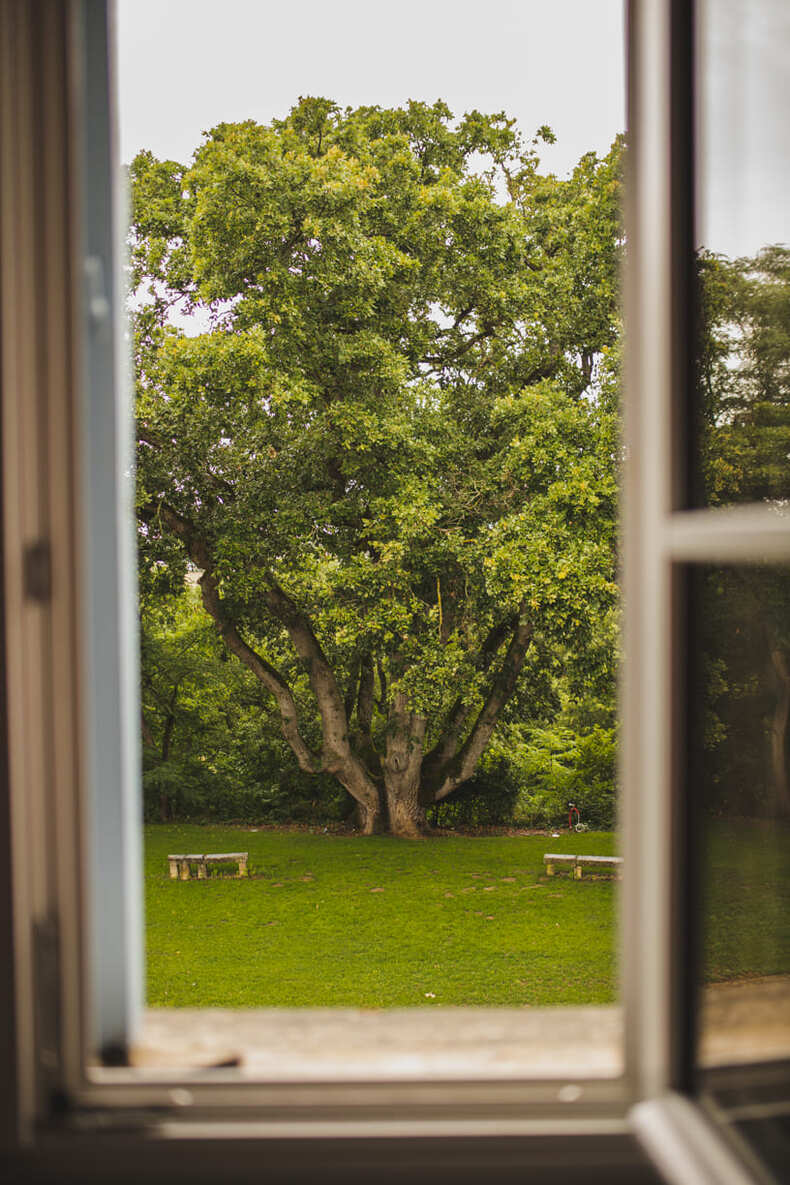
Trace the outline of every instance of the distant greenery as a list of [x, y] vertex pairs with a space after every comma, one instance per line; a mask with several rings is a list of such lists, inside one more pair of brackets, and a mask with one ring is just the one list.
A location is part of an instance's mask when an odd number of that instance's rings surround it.
[[[377, 837], [362, 840], [332, 835], [159, 825], [146, 828], [146, 888], [148, 1003], [153, 1006], [194, 1007], [354, 1007], [367, 1008], [472, 1005], [506, 1006], [605, 1003], [617, 999], [615, 912], [616, 884], [610, 879], [545, 878], [542, 861], [546, 837], [438, 837], [415, 843]], [[169, 852], [249, 850], [253, 876], [250, 880], [169, 881], [166, 857]], [[615, 843], [612, 833], [551, 838], [552, 850], [611, 854]]]
[[[281, 810], [284, 745], [302, 775], [292, 780], [292, 806], [301, 812], [311, 776], [318, 811], [346, 796], [362, 831], [414, 836], [475, 776], [474, 797], [500, 785], [480, 763], [500, 724], [562, 725], [560, 739], [521, 734], [517, 762], [500, 752], [521, 801], [529, 791], [523, 771], [535, 770], [541, 816], [555, 810], [540, 751], [556, 756], [559, 800], [587, 760], [577, 745], [591, 729], [560, 718], [581, 683], [587, 700], [611, 677], [616, 580], [622, 137], [603, 158], [587, 152], [565, 180], [540, 171], [540, 145], [555, 138], [545, 125], [527, 138], [504, 113], [454, 115], [443, 102], [342, 109], [328, 99], [305, 97], [281, 121], [221, 124], [208, 132], [189, 163], [162, 161], [142, 150], [132, 163], [131, 285], [134, 291], [139, 537], [149, 661], [157, 671], [146, 690], [148, 812], [183, 814], [202, 800], [218, 812], [265, 817]], [[173, 648], [149, 601], [180, 588], [191, 563], [203, 609], [238, 673], [221, 677], [220, 654], [180, 610], [176, 617], [186, 648]], [[172, 314], [197, 313], [192, 334]], [[167, 732], [171, 697], [179, 719]]]

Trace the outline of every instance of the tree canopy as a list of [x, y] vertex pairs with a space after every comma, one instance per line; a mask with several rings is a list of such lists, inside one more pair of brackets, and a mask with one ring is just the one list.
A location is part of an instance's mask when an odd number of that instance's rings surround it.
[[150, 580], [182, 581], [187, 562], [198, 570], [202, 602], [224, 642], [274, 699], [284, 736], [304, 771], [332, 774], [356, 801], [362, 829], [418, 835], [427, 805], [442, 800], [471, 777], [514, 693], [526, 702], [549, 661], [593, 662], [600, 621], [614, 605], [620, 168], [621, 142], [603, 159], [587, 154], [567, 181], [539, 173], [538, 145], [553, 138], [545, 126], [527, 143], [507, 117], [472, 112], [457, 121], [443, 103], [341, 110], [328, 100], [308, 98], [266, 127], [250, 122], [216, 126], [185, 165], [140, 153], [133, 163], [132, 285], [135, 291], [139, 514], [142, 563]]

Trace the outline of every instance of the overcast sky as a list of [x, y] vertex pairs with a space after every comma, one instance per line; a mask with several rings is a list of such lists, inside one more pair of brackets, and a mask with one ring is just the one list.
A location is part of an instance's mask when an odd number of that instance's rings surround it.
[[698, 149], [701, 161], [698, 239], [708, 247], [732, 256], [752, 254], [768, 243], [790, 243], [790, 5], [787, 0], [701, 0], [699, 11], [698, 41], [702, 82], [698, 89], [702, 117], [698, 129]]
[[263, 123], [286, 113], [300, 95], [319, 95], [344, 104], [400, 105], [408, 99], [444, 99], [457, 114], [476, 107], [484, 111], [507, 110], [529, 134], [547, 122], [559, 137], [557, 145], [542, 152], [545, 168], [563, 174], [589, 149], [605, 154], [615, 135], [624, 129], [624, 20], [622, 0], [387, 0], [302, 0], [298, 3], [245, 0], [118, 0], [118, 45], [121, 157], [126, 162], [143, 146], [160, 156], [188, 162], [204, 131], [221, 122], [253, 118]]
[[[615, 134], [625, 128], [623, 0], [314, 0], [286, 3], [269, 0], [117, 0], [121, 155], [126, 162], [143, 146], [160, 156], [188, 162], [204, 131], [220, 122], [283, 116], [300, 95], [320, 95], [344, 104], [399, 105], [409, 98], [444, 99], [457, 114], [476, 106], [485, 111], [507, 110], [528, 135], [545, 122], [557, 133], [558, 144], [540, 149], [545, 169], [565, 175], [585, 151], [606, 152]], [[731, 255], [750, 254], [767, 242], [790, 242], [790, 60], [790, 4], [785, 0], [700, 0], [699, 48], [703, 71], [699, 92], [705, 115], [699, 130], [700, 187], [699, 238], [708, 247]]]

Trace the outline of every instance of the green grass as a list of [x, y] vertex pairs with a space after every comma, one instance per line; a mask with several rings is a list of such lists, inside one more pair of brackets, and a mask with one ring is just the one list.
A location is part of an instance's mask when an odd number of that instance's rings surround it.
[[740, 820], [736, 823], [714, 821], [708, 824], [703, 834], [703, 918], [705, 978], [710, 982], [779, 974], [790, 975], [790, 830], [779, 822]]
[[[607, 832], [560, 836], [440, 836], [418, 842], [194, 825], [156, 825], [145, 828], [148, 998], [149, 1006], [302, 1007], [336, 1006], [370, 1008], [461, 1005], [507, 1006], [604, 1003], [616, 999], [615, 882], [608, 878], [572, 881], [566, 876], [545, 878], [542, 860], [544, 851], [613, 854], [616, 838]], [[166, 858], [168, 852], [250, 851], [251, 879], [169, 880]]]

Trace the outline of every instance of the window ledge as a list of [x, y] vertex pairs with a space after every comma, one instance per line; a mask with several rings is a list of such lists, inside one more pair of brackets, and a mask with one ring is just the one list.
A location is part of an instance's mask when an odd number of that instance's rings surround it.
[[375, 1011], [344, 1009], [150, 1009], [146, 1012], [140, 1042], [133, 1052], [132, 1066], [145, 1072], [236, 1065], [242, 1077], [255, 1080], [315, 1081], [447, 1079], [470, 1080], [542, 1078], [614, 1078], [622, 1073], [622, 1010], [618, 1005], [531, 1009], [432, 1007]]

